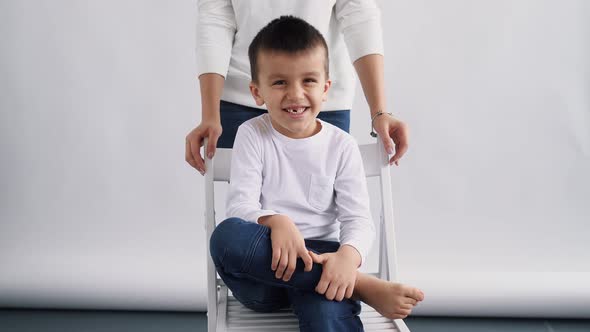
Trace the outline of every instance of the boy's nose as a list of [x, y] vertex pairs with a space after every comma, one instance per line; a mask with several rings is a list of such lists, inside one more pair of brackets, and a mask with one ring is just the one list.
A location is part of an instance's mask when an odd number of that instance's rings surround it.
[[303, 91], [304, 91], [303, 87], [297, 84], [291, 84], [287, 90], [287, 97], [290, 99], [294, 100], [298, 100], [302, 99], [304, 95]]

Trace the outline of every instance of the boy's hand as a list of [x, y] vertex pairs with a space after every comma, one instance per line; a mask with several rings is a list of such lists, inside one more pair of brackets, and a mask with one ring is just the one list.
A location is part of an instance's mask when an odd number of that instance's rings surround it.
[[357, 273], [357, 268], [361, 261], [360, 255], [356, 249], [348, 245], [343, 245], [336, 253], [327, 253], [319, 255], [310, 251], [314, 263], [323, 264], [323, 272], [320, 280], [315, 289], [320, 294], [324, 294], [328, 300], [342, 301], [345, 297], [348, 298], [352, 297], [355, 285]]
[[313, 262], [305, 245], [305, 241], [297, 228], [291, 219], [285, 215], [275, 215], [262, 217], [258, 219], [259, 224], [265, 225], [271, 228], [272, 258], [271, 269], [276, 272], [275, 277], [284, 281], [289, 281], [296, 268], [297, 257], [301, 257], [305, 265], [305, 271], [308, 272], [312, 270]]

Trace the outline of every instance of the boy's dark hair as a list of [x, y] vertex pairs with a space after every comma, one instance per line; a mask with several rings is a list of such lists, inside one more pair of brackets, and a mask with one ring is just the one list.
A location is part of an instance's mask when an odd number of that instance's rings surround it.
[[257, 57], [260, 51], [279, 51], [289, 53], [296, 53], [310, 50], [320, 45], [325, 51], [325, 73], [327, 78], [329, 75], [329, 70], [328, 49], [326, 41], [320, 32], [314, 27], [302, 19], [290, 15], [288, 16], [282, 16], [272, 21], [259, 31], [251, 43], [248, 52], [250, 64], [252, 81], [257, 82], [257, 78], [258, 70]]

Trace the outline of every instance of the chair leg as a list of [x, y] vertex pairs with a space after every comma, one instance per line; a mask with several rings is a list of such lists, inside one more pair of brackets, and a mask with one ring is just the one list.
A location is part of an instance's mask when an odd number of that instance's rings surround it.
[[396, 327], [399, 331], [400, 332], [411, 332], [405, 323], [402, 319], [396, 319], [395, 318], [394, 323]]
[[218, 312], [217, 321], [217, 327], [216, 332], [225, 332], [227, 329], [226, 320], [227, 322], [227, 317], [228, 295], [228, 290], [226, 286], [221, 286], [219, 292]]

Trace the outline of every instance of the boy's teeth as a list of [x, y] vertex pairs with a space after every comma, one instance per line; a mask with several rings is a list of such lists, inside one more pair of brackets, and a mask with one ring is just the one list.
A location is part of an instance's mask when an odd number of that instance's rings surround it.
[[296, 109], [287, 109], [287, 111], [291, 113], [295, 113], [298, 114], [303, 113], [303, 111], [307, 108], [303, 107], [302, 108]]

